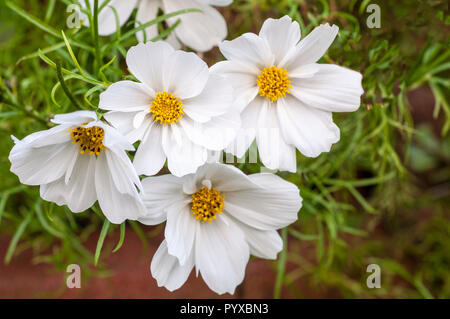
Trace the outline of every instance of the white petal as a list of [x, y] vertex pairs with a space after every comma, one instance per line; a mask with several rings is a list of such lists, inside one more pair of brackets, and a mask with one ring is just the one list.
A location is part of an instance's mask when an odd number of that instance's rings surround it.
[[285, 16], [280, 19], [274, 19], [270, 18], [265, 21], [260, 31], [259, 36], [266, 40], [273, 53], [275, 57], [274, 65], [278, 65], [291, 50], [293, 50], [300, 39], [300, 28], [297, 22], [292, 20], [289, 16]]
[[109, 86], [106, 91], [102, 92], [100, 95], [99, 108], [106, 110], [120, 111], [125, 112], [135, 112], [149, 109], [155, 93], [153, 92], [143, 84], [131, 81], [119, 81]]
[[288, 69], [295, 69], [301, 65], [303, 65], [317, 62], [325, 53], [334, 40], [340, 29], [335, 25], [330, 26], [328, 23], [316, 27], [313, 31], [300, 41], [295, 50], [292, 51], [279, 65]]
[[256, 129], [240, 129], [237, 133], [236, 138], [229, 144], [225, 150], [225, 152], [233, 155], [242, 160], [246, 152], [250, 147], [255, 139], [256, 135]]
[[198, 224], [200, 223], [192, 214], [190, 205], [186, 203], [181, 210], [177, 207], [168, 209], [167, 214], [167, 220], [165, 230], [165, 239], [167, 243], [169, 254], [178, 258], [180, 265], [184, 265], [192, 252], [196, 230]]
[[138, 112], [129, 112], [115, 111], [112, 111], [108, 112], [103, 116], [110, 124], [124, 135], [126, 135], [131, 131], [135, 129], [133, 125], [133, 122], [134, 118]]
[[237, 111], [231, 111], [226, 114], [214, 118], [210, 121], [206, 123], [197, 123], [185, 116], [180, 122], [180, 124], [183, 128], [185, 133], [191, 141], [204, 147], [210, 150], [218, 151], [222, 150], [233, 141], [240, 127], [240, 118]]
[[135, 172], [132, 164], [128, 157], [122, 158], [118, 157], [111, 151], [108, 150], [104, 152], [106, 157], [106, 161], [110, 170], [111, 176], [117, 190], [122, 194], [136, 194], [135, 181], [139, 186], [140, 184], [139, 180]]
[[139, 146], [135, 155], [133, 163], [137, 171], [138, 175], [153, 175], [159, 172], [164, 165], [166, 160], [166, 156], [162, 147], [162, 128], [158, 124], [154, 123], [150, 129], [148, 135], [147, 133]]
[[[123, 136], [121, 132], [102, 121], [98, 121], [96, 122], [92, 122], [85, 126], [86, 127], [97, 126], [103, 128], [104, 132], [103, 145], [108, 149], [114, 152], [119, 153], [122, 152], [122, 157], [123, 155], [127, 156], [123, 150], [134, 151], [135, 149], [134, 147], [124, 134]], [[120, 152], [115, 151], [120, 150]]]
[[76, 213], [85, 211], [93, 205], [97, 199], [95, 187], [95, 156], [89, 156], [88, 153], [78, 156], [70, 175], [66, 183], [64, 176], [49, 184], [42, 185], [40, 189], [40, 194], [43, 199], [54, 202], [58, 205], [67, 205], [71, 211]]
[[18, 141], [11, 151], [9, 157], [11, 164], [11, 171], [18, 176], [21, 183], [29, 185], [38, 185], [50, 183], [60, 178], [66, 171], [71, 161], [73, 155], [76, 151], [76, 147], [69, 142], [45, 146], [43, 147], [35, 148], [24, 142]]
[[179, 18], [181, 22], [174, 32], [181, 41], [189, 47], [197, 51], [208, 51], [214, 46], [218, 45], [227, 35], [227, 28], [225, 20], [217, 10], [209, 6], [194, 0], [163, 0], [164, 12], [168, 13], [184, 9], [195, 8], [199, 9], [203, 12], [192, 12], [176, 16], [167, 20], [168, 23], [171, 27]]
[[221, 161], [223, 157], [223, 151], [214, 151], [208, 150], [208, 156], [207, 163], [217, 163], [221, 162]]
[[133, 119], [133, 127], [136, 129], [142, 126], [142, 125], [144, 121], [147, 117], [147, 114], [148, 116], [150, 112], [149, 110], [146, 110], [136, 113]]
[[339, 141], [340, 135], [339, 128], [333, 122], [332, 113], [315, 108], [307, 106], [292, 96], [288, 96], [279, 100], [276, 107], [280, 123], [282, 134], [287, 143], [293, 145], [304, 155], [310, 157], [317, 157], [323, 152], [329, 152], [333, 143]]
[[363, 93], [363, 89], [361, 84], [362, 76], [360, 73], [340, 66], [328, 64], [317, 64], [318, 68], [318, 72], [312, 77], [307, 79], [294, 79], [292, 82], [293, 87], [292, 94], [300, 100], [309, 106], [319, 108], [326, 111], [339, 112], [351, 112], [357, 110], [360, 105], [360, 98]]
[[226, 78], [222, 76], [214, 74], [211, 74], [208, 79], [206, 85], [201, 93], [193, 98], [183, 100], [183, 104], [184, 112], [195, 121], [203, 123], [211, 120], [211, 117], [218, 116], [226, 113], [231, 109], [233, 101], [233, 91], [232, 87]]
[[[202, 182], [208, 179], [216, 189], [223, 193], [234, 191], [244, 190], [250, 188], [258, 187], [249, 177], [240, 170], [232, 165], [228, 165], [220, 163], [208, 163], [199, 168], [195, 175], [190, 175], [189, 178], [184, 177], [184, 183], [183, 188], [186, 193], [191, 194], [203, 186]], [[191, 191], [186, 192], [186, 190], [195, 190]]]
[[[150, 207], [147, 200], [145, 203], [145, 212], [143, 216], [137, 217], [139, 222], [149, 226], [153, 225], [157, 225], [163, 223], [167, 218], [167, 212], [171, 210], [181, 211], [185, 209], [185, 207], [189, 205], [191, 199], [183, 195], [180, 199], [175, 196], [171, 197], [172, 202], [167, 206], [163, 206], [167, 202], [161, 201], [161, 206], [155, 207]], [[144, 198], [145, 193], [140, 195]]]
[[63, 114], [58, 114], [50, 121], [56, 124], [60, 124], [79, 125], [83, 123], [88, 123], [92, 121], [96, 121], [97, 120], [97, 116], [95, 112], [93, 111], [75, 111], [75, 112]]
[[164, 90], [170, 92], [182, 100], [195, 97], [201, 93], [204, 90], [209, 77], [209, 73], [207, 64], [195, 54], [191, 52], [175, 51], [169, 57], [164, 66], [163, 80]]
[[[135, 220], [139, 217], [145, 215], [145, 209], [131, 178], [138, 178], [130, 162], [130, 167], [124, 167], [119, 164], [112, 167], [109, 166], [105, 153], [110, 150], [106, 150], [97, 157], [95, 172], [95, 186], [100, 206], [104, 214], [109, 221], [116, 224], [121, 224], [125, 219]], [[122, 181], [123, 185], [118, 186], [118, 181]], [[131, 193], [123, 191], [134, 189]], [[125, 176], [131, 176], [127, 180]], [[114, 171], [118, 169], [121, 171]]]
[[145, 206], [146, 210], [145, 218], [140, 218], [139, 221], [145, 224], [157, 224], [163, 222], [167, 217], [166, 211], [173, 205], [182, 208], [182, 203], [185, 203], [186, 198], [182, 191], [182, 186], [183, 180], [172, 175], [169, 174], [165, 175], [144, 178], [142, 182], [143, 188], [143, 192], [141, 196]]
[[67, 169], [65, 173], [64, 180], [65, 184], [69, 184], [70, 178], [77, 162], [79, 156], [83, 155], [84, 154], [80, 154], [78, 149], [74, 149], [76, 150], [73, 150], [72, 160], [69, 163]]
[[245, 108], [241, 114], [241, 124], [242, 128], [238, 131], [236, 139], [227, 147], [226, 152], [230, 153], [238, 157], [238, 158], [242, 158], [255, 139], [258, 125], [258, 121], [259, 115], [264, 106], [265, 102], [264, 99], [256, 98]]
[[[129, 0], [125, 1], [119, 0], [113, 0], [99, 13], [98, 20], [99, 36], [106, 36], [116, 32], [116, 30], [126, 22], [130, 16], [136, 5], [137, 0]], [[111, 7], [113, 7], [117, 13], [119, 22], [119, 27], [116, 23], [116, 16], [114, 12]], [[93, 11], [93, 0], [91, 6]]]
[[[110, 168], [114, 168], [115, 172], [120, 170], [120, 175], [124, 178], [126, 178], [140, 190], [142, 190], [142, 185], [133, 165], [127, 153], [121, 148], [115, 146], [106, 150], [106, 154], [108, 163], [114, 162], [114, 165], [110, 163]], [[135, 194], [135, 188], [131, 187], [127, 188], [130, 194]], [[122, 187], [117, 186], [118, 189], [126, 189]], [[115, 177], [112, 178], [116, 181]], [[121, 182], [124, 183], [124, 181]]]
[[110, 111], [104, 115], [104, 118], [115, 128], [122, 134], [132, 143], [142, 139], [149, 127], [151, 126], [152, 120], [150, 116], [147, 116], [139, 127], [137, 128], [134, 127], [133, 122], [137, 112], [130, 112]]
[[295, 148], [289, 144], [282, 133], [280, 126], [282, 126], [278, 119], [276, 105], [265, 99], [259, 115], [257, 127], [256, 140], [260, 157], [262, 162], [267, 168], [275, 170], [277, 169], [285, 171], [296, 172], [296, 157]]
[[319, 70], [320, 66], [321, 65], [316, 63], [313, 63], [309, 64], [301, 65], [295, 69], [289, 71], [288, 75], [290, 79], [295, 81], [296, 79], [294, 78], [307, 79], [312, 78]]
[[258, 70], [261, 70], [268, 66], [272, 66], [274, 63], [274, 56], [264, 39], [252, 33], [246, 33], [241, 36], [231, 41], [223, 41], [219, 46], [221, 53], [229, 60], [238, 61]]
[[198, 189], [203, 187], [204, 186], [200, 183], [204, 180], [203, 179], [201, 172], [203, 172], [203, 168], [208, 164], [206, 164], [200, 167], [199, 168], [195, 174], [189, 174], [185, 176], [183, 176], [182, 181], [183, 179], [183, 184], [182, 189], [184, 194], [188, 196], [189, 197], [186, 197], [191, 199], [191, 195], [195, 193]]
[[15, 144], [21, 144], [29, 146], [27, 147], [39, 148], [41, 147], [64, 143], [71, 141], [71, 137], [69, 133], [73, 126], [73, 125], [64, 124], [62, 125], [58, 125], [49, 129], [35, 132], [27, 136], [20, 141], [15, 139]]
[[234, 0], [199, 0], [210, 5], [219, 6], [226, 6], [230, 5], [233, 1]]
[[127, 65], [131, 73], [140, 81], [155, 92], [163, 91], [163, 67], [166, 61], [174, 50], [170, 45], [161, 41], [155, 42], [140, 43], [137, 45], [132, 47], [128, 50], [126, 59]]
[[260, 72], [256, 67], [251, 68], [246, 64], [241, 63], [237, 61], [221, 61], [211, 67], [211, 73], [225, 76], [233, 88], [235, 97], [235, 103], [240, 112], [257, 96], [259, 89], [257, 85], [257, 78]]
[[169, 290], [169, 291], [173, 291], [181, 287], [186, 281], [194, 265], [194, 259], [192, 254], [187, 262], [182, 266], [179, 263], [177, 258], [169, 254], [167, 250], [167, 245], [166, 241], [163, 241], [153, 257], [151, 264], [151, 272], [152, 276], [156, 279], [159, 287], [163, 286]]
[[251, 231], [247, 229], [246, 233], [245, 233], [247, 241], [250, 247], [251, 254], [255, 256], [260, 258], [271, 259], [275, 260], [277, 258], [277, 254], [282, 250], [283, 246], [283, 242], [281, 238], [278, 233], [274, 230], [270, 231], [261, 231], [251, 228], [253, 230]]
[[297, 220], [297, 213], [301, 207], [302, 201], [297, 186], [284, 180], [278, 176], [268, 173], [248, 175], [250, 179], [259, 186], [238, 191], [225, 193], [225, 211], [240, 221], [254, 228], [262, 230], [273, 230], [282, 228], [292, 223]]
[[195, 264], [209, 288], [219, 294], [228, 293], [233, 294], [237, 285], [243, 281], [245, 274], [245, 270], [249, 257], [249, 247], [241, 230], [230, 220], [224, 216], [220, 216], [211, 223], [199, 224], [195, 241]]
[[205, 148], [192, 142], [177, 124], [172, 124], [170, 128], [164, 127], [162, 139], [163, 141], [163, 148], [167, 158], [169, 171], [174, 175], [179, 177], [188, 174], [194, 173], [198, 167], [205, 163], [207, 158], [207, 152]]
[[283, 246], [283, 242], [280, 236], [276, 230], [261, 230], [254, 228], [242, 223], [235, 219], [232, 220], [241, 228], [245, 235], [246, 240], [249, 245], [251, 255], [261, 258], [270, 259], [276, 259], [278, 253], [282, 250]]
[[[138, 6], [138, 10], [136, 16], [136, 20], [135, 27], [139, 27], [139, 26], [148, 22], [156, 18], [157, 16], [158, 10], [162, 3], [158, 0], [152, 0], [150, 1], [140, 1]], [[147, 42], [151, 40], [158, 35], [158, 25], [154, 24], [149, 27], [145, 28], [143, 31], [139, 31], [136, 35], [139, 42]], [[145, 31], [145, 37], [143, 36]]]

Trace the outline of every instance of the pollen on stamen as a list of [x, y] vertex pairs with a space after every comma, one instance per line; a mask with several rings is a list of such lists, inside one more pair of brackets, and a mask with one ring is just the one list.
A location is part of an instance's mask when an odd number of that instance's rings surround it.
[[80, 150], [80, 154], [84, 154], [86, 153], [91, 156], [95, 154], [96, 155], [100, 155], [101, 151], [105, 150], [107, 148], [103, 144], [104, 132], [103, 128], [96, 126], [86, 128], [84, 127], [79, 127], [75, 128], [70, 131], [72, 140], [72, 144], [79, 144], [78, 149]]
[[284, 97], [289, 94], [292, 87], [290, 78], [289, 78], [287, 70], [273, 66], [271, 67], [267, 67], [263, 69], [257, 79], [257, 84], [259, 88], [259, 95], [274, 102], [280, 98]]
[[218, 191], [214, 188], [209, 189], [205, 186], [192, 195], [192, 199], [191, 208], [192, 213], [198, 221], [211, 223], [215, 219], [217, 218], [217, 215], [221, 214], [225, 206], [224, 203], [225, 197]]
[[182, 118], [184, 114], [183, 105], [182, 101], [170, 92], [158, 92], [150, 107], [153, 119], [161, 124], [165, 125], [169, 124], [173, 124], [177, 122]]

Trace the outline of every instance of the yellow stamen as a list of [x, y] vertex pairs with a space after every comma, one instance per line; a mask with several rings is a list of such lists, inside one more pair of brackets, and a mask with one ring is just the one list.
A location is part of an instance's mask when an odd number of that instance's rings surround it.
[[285, 96], [290, 93], [289, 89], [293, 88], [292, 87], [290, 79], [287, 70], [273, 66], [271, 67], [267, 67], [263, 69], [257, 79], [257, 84], [259, 87], [259, 96], [265, 97], [273, 102], [280, 98]]
[[214, 188], [208, 189], [207, 187], [203, 187], [192, 195], [192, 202], [191, 207], [192, 213], [199, 221], [211, 223], [213, 219], [216, 219], [218, 214], [221, 214], [225, 206], [224, 203], [224, 196]]
[[158, 92], [155, 98], [150, 107], [152, 114], [153, 119], [160, 122], [160, 124], [173, 124], [177, 122], [182, 118], [184, 114], [182, 101], [172, 94], [168, 92]]
[[106, 149], [102, 142], [104, 137], [104, 132], [103, 128], [96, 126], [86, 128], [84, 127], [78, 127], [71, 130], [71, 137], [73, 141], [72, 144], [79, 144], [79, 149], [81, 154], [87, 153], [90, 155], [97, 154], [95, 155], [100, 155], [101, 151]]

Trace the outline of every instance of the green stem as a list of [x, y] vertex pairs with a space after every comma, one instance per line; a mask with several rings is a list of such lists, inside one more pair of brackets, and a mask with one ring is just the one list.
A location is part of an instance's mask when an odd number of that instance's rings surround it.
[[56, 66], [57, 76], [61, 86], [65, 94], [69, 99], [73, 106], [78, 107], [76, 108], [80, 109], [80, 107], [78, 103], [70, 92], [65, 83], [65, 82], [64, 78], [62, 74], [61, 65], [59, 61], [57, 63], [56, 61]]
[[101, 251], [103, 246], [104, 241], [108, 232], [109, 226], [110, 226], [110, 222], [106, 219], [105, 219], [103, 224], [101, 232], [98, 240], [94, 258], [94, 265], [97, 266], [100, 256]]
[[101, 52], [99, 44], [98, 27], [98, 14], [99, 10], [98, 5], [98, 0], [94, 0], [94, 14], [93, 18], [94, 22], [93, 27], [94, 25], [94, 40], [95, 50], [96, 64], [95, 71], [96, 69], [96, 74], [99, 75], [99, 70], [101, 66], [102, 56], [101, 57]]
[[283, 284], [285, 272], [285, 268], [287, 257], [287, 235], [288, 233], [287, 228], [283, 228], [281, 232], [283, 243], [283, 249], [280, 254], [279, 260], [277, 266], [277, 273], [275, 286], [274, 293], [274, 299], [280, 299], [281, 293], [281, 289]]

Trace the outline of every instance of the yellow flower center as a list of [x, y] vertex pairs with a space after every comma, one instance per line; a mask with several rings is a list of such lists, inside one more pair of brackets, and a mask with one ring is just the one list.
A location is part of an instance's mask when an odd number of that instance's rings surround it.
[[221, 214], [224, 208], [224, 196], [214, 188], [209, 189], [205, 186], [192, 195], [192, 202], [191, 207], [192, 213], [199, 221], [211, 223], [213, 219], [216, 219], [218, 214]]
[[174, 95], [168, 92], [158, 92], [155, 98], [150, 107], [152, 114], [153, 119], [160, 122], [160, 124], [173, 124], [179, 121], [183, 117], [184, 113], [183, 108], [181, 100]]
[[[84, 127], [78, 127], [71, 130], [71, 137], [73, 141], [72, 144], [79, 144], [79, 149], [81, 154], [87, 153], [90, 155], [97, 154], [95, 155], [100, 155], [101, 151], [106, 149], [102, 142], [104, 137], [104, 132], [103, 128], [96, 126], [86, 128]], [[85, 123], [82, 124], [85, 125]]]
[[289, 89], [292, 88], [291, 82], [288, 73], [285, 69], [273, 66], [271, 67], [267, 67], [263, 69], [257, 79], [257, 84], [259, 88], [259, 95], [274, 102], [280, 98], [286, 96], [286, 94], [290, 93]]

